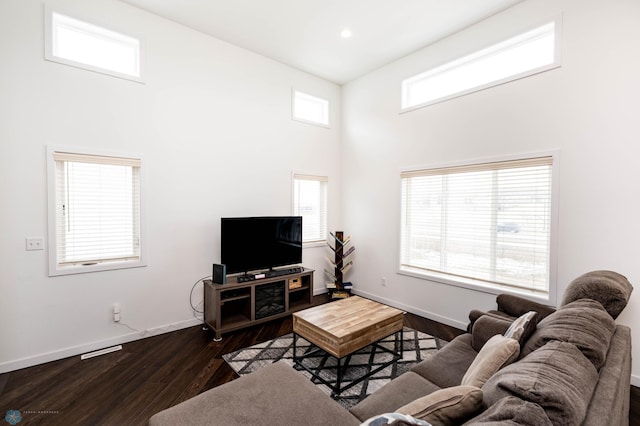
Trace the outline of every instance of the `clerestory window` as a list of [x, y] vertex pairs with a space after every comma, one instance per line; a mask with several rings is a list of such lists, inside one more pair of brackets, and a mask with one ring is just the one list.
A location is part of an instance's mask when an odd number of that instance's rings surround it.
[[486, 48], [406, 79], [402, 81], [402, 111], [408, 111], [518, 79], [559, 67], [561, 63], [560, 34], [561, 20], [558, 18], [550, 22]]
[[45, 25], [45, 59], [55, 62], [140, 82], [142, 75], [142, 43], [140, 39], [77, 19], [48, 9], [45, 12], [46, 16]]

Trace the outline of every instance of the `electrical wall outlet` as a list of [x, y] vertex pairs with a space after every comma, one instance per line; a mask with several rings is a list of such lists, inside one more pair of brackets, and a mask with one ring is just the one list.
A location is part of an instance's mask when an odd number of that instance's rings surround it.
[[115, 322], [119, 322], [121, 317], [120, 316], [120, 307], [118, 304], [114, 304], [113, 307], [113, 321]]
[[383, 287], [386, 287], [387, 283], [387, 281], [386, 277], [382, 277], [380, 281], [380, 285]]
[[27, 237], [26, 240], [26, 250], [28, 251], [43, 250], [44, 248], [44, 239], [41, 237]]

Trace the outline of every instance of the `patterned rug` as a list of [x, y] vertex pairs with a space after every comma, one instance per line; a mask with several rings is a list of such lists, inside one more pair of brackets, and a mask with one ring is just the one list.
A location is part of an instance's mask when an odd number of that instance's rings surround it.
[[[446, 344], [445, 341], [409, 328], [405, 327], [403, 334], [403, 358], [397, 361], [352, 387], [342, 392], [336, 400], [347, 409], [351, 407], [382, 386], [409, 369], [419, 362], [431, 356]], [[289, 334], [284, 336], [234, 352], [223, 355], [223, 359], [241, 376], [251, 373], [268, 364], [281, 360], [293, 366], [293, 335]], [[360, 377], [391, 359], [391, 354], [372, 345], [366, 347], [352, 355], [343, 374], [342, 384], [345, 386], [355, 379]], [[303, 362], [313, 370], [316, 367], [330, 367], [336, 365], [336, 359], [321, 351], [317, 355], [307, 358]], [[300, 355], [316, 348], [303, 338], [298, 338], [296, 353]], [[336, 378], [336, 368], [322, 370], [322, 377], [330, 383], [335, 384]], [[394, 350], [394, 335], [382, 340], [380, 345], [390, 350]], [[326, 394], [331, 395], [331, 390], [323, 383], [316, 383]], [[299, 370], [300, 373], [311, 379], [311, 375], [307, 371]]]

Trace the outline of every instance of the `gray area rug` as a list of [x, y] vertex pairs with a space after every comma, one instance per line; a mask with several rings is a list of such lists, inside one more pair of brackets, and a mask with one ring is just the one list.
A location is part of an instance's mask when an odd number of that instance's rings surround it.
[[[335, 400], [348, 409], [396, 377], [408, 370], [419, 362], [429, 357], [446, 344], [445, 341], [415, 330], [405, 327], [403, 334], [403, 358], [390, 365], [354, 386], [342, 392]], [[293, 335], [289, 334], [284, 336], [224, 355], [223, 359], [241, 376], [251, 373], [268, 364], [281, 360], [293, 366]], [[390, 360], [392, 355], [371, 345], [366, 347], [352, 355], [346, 369], [343, 374], [343, 386]], [[303, 362], [313, 370], [317, 367], [330, 367], [336, 365], [336, 359], [321, 351], [316, 355], [307, 359]], [[305, 353], [314, 348], [310, 343], [302, 338], [298, 338], [296, 351], [298, 355]], [[322, 378], [335, 385], [336, 377], [336, 368], [330, 368], [322, 371]], [[393, 351], [394, 345], [394, 335], [380, 341], [380, 345]], [[316, 383], [326, 394], [330, 395], [331, 391], [325, 384]], [[311, 379], [310, 373], [300, 369], [300, 373]]]

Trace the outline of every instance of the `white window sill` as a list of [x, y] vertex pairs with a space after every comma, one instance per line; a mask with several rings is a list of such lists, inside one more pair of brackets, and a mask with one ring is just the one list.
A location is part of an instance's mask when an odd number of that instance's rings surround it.
[[484, 281], [461, 277], [454, 276], [415, 268], [405, 267], [400, 267], [397, 272], [398, 274], [431, 281], [439, 283], [495, 295], [502, 294], [509, 294], [529, 299], [539, 303], [556, 306], [556, 299], [550, 296], [556, 293], [552, 291], [546, 293], [538, 291], [517, 288], [509, 286], [491, 283]]
[[307, 248], [324, 247], [326, 246], [327, 242], [323, 240], [319, 240], [317, 241], [313, 241], [303, 242], [303, 248]]
[[148, 266], [143, 261], [119, 261], [117, 262], [106, 262], [88, 265], [64, 265], [66, 266], [51, 265], [49, 269], [49, 277], [88, 273], [124, 269], [143, 267]]

